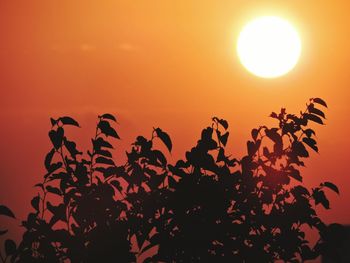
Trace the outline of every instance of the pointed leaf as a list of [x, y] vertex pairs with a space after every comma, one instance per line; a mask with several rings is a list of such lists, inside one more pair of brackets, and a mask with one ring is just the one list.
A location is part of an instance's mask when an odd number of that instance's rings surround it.
[[316, 152], [318, 152], [318, 148], [316, 144], [316, 141], [314, 139], [306, 137], [304, 137], [303, 140], [304, 143], [306, 144]]
[[15, 216], [11, 210], [7, 207], [3, 205], [0, 205], [0, 215], [2, 215], [10, 217], [15, 218]]
[[324, 186], [332, 190], [338, 194], [339, 194], [339, 190], [337, 186], [334, 184], [330, 182], [325, 182], [320, 185], [323, 186]]
[[37, 196], [36, 196], [31, 200], [31, 204], [34, 209], [38, 212], [39, 210], [39, 205], [40, 199], [39, 195]]
[[115, 165], [114, 161], [111, 159], [109, 159], [101, 156], [97, 158], [96, 159], [96, 163], [98, 163], [110, 165]]
[[172, 143], [170, 137], [167, 133], [163, 131], [159, 128], [156, 128], [155, 130], [157, 135], [162, 141], [166, 146], [168, 149], [170, 153], [172, 149]]
[[117, 139], [121, 139], [120, 138], [115, 129], [111, 127], [108, 121], [100, 121], [98, 125], [98, 127], [101, 131], [101, 132], [107, 136], [109, 136], [113, 137]]
[[324, 118], [326, 118], [324, 113], [320, 110], [316, 108], [312, 107], [310, 109], [309, 107], [309, 112], [315, 114]]
[[105, 114], [104, 114], [98, 117], [104, 118], [102, 119], [107, 119], [111, 120], [115, 122], [117, 122], [116, 118], [111, 114], [107, 113]]
[[227, 132], [221, 136], [220, 137], [220, 142], [225, 146], [226, 146], [229, 134], [229, 132]]
[[61, 196], [62, 195], [60, 189], [59, 189], [55, 187], [53, 187], [49, 185], [49, 186], [46, 187], [46, 190], [51, 193]]
[[168, 181], [170, 189], [171, 188], [175, 188], [177, 183], [175, 179], [171, 176], [168, 176]]
[[61, 147], [64, 135], [64, 131], [62, 127], [58, 127], [60, 128], [57, 128], [57, 131], [53, 130], [50, 131], [49, 134], [50, 139], [52, 143], [56, 150], [60, 148]]
[[48, 171], [49, 170], [51, 165], [52, 159], [54, 155], [55, 151], [54, 147], [46, 156], [45, 159], [45, 167]]
[[54, 126], [57, 124], [57, 120], [56, 120], [52, 118], [50, 118], [51, 125]]
[[312, 98], [313, 102], [321, 105], [327, 108], [328, 107], [326, 103], [323, 99], [319, 98], [313, 98], [313, 100]]
[[313, 121], [322, 125], [324, 124], [321, 118], [316, 115], [312, 114], [305, 114], [305, 117], [309, 120]]
[[100, 149], [102, 147], [113, 149], [113, 146], [107, 141], [100, 137], [95, 140], [92, 140], [93, 146], [95, 150]]
[[323, 208], [330, 209], [329, 202], [329, 200], [327, 199], [325, 194], [324, 191], [323, 191], [318, 188], [316, 189], [314, 189], [313, 194], [312, 194], [315, 200], [315, 203], [316, 205], [320, 203], [325, 207]]
[[63, 125], [72, 125], [78, 127], [80, 127], [78, 122], [72, 118], [67, 116], [65, 116], [58, 119], [61, 121]]
[[258, 129], [252, 129], [251, 134], [252, 137], [255, 142], [257, 138], [259, 133]]
[[306, 129], [305, 131], [304, 129], [304, 134], [305, 132], [306, 136], [310, 138], [312, 135], [315, 135], [315, 131], [311, 129]]
[[227, 121], [223, 119], [219, 119], [218, 121], [222, 127], [226, 130], [228, 129], [228, 122]]

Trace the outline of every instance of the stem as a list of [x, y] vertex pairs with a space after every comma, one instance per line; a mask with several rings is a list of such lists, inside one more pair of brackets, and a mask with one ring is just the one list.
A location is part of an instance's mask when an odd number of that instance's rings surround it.
[[[93, 159], [95, 155], [95, 148], [93, 144], [93, 147], [90, 159], [89, 175], [90, 179], [90, 185], [92, 185], [93, 181]], [[96, 141], [96, 140], [98, 136], [98, 124], [96, 125], [95, 136], [93, 140]]]
[[46, 210], [45, 207], [45, 202], [47, 193], [44, 188], [44, 195], [42, 201], [42, 210], [41, 219], [44, 219], [44, 215]]

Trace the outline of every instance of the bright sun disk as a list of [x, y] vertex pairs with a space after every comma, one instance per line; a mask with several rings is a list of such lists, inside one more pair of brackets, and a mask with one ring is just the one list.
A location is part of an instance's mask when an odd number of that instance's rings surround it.
[[237, 51], [240, 61], [247, 70], [257, 76], [265, 78], [273, 78], [281, 76], [287, 73], [294, 68], [298, 61], [301, 53], [301, 43], [299, 35], [293, 26], [287, 21], [278, 17], [272, 16], [264, 16], [256, 19], [247, 24], [242, 30], [239, 36], [237, 46]]

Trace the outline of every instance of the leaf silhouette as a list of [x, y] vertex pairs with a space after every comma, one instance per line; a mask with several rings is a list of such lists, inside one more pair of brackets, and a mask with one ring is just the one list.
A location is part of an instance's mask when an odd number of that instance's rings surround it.
[[303, 132], [307, 135], [306, 136], [310, 138], [312, 135], [315, 135], [315, 131], [311, 129], [307, 129]]
[[251, 134], [252, 137], [255, 142], [257, 138], [259, 133], [258, 129], [252, 129]]
[[10, 217], [15, 218], [15, 216], [13, 212], [6, 206], [2, 205], [0, 205], [0, 215], [2, 215]]
[[155, 130], [157, 135], [166, 146], [168, 149], [170, 153], [172, 149], [172, 143], [169, 135], [165, 132], [159, 128], [156, 128]]
[[327, 104], [326, 103], [323, 99], [319, 98], [315, 98], [311, 99], [314, 100], [312, 101], [323, 106], [327, 108]]
[[34, 209], [35, 209], [38, 213], [39, 209], [40, 196], [36, 196], [31, 200], [31, 204]]
[[55, 151], [55, 149], [53, 149], [46, 155], [45, 160], [45, 167], [48, 171], [49, 170], [51, 165], [52, 159], [54, 155]]
[[325, 191], [323, 191], [319, 189], [315, 189], [312, 194], [315, 200], [315, 203], [316, 205], [320, 203], [322, 204], [324, 208], [329, 209], [330, 209], [329, 202], [329, 201], [326, 196], [324, 192]]
[[65, 116], [58, 119], [61, 121], [63, 125], [72, 125], [78, 127], [80, 127], [78, 122], [72, 118], [67, 116]]
[[60, 189], [57, 188], [52, 186], [48, 185], [46, 188], [47, 191], [54, 194], [61, 196], [61, 192]]
[[109, 136], [113, 137], [117, 139], [120, 139], [119, 135], [117, 133], [114, 128], [111, 127], [109, 123], [110, 122], [104, 121], [100, 121], [98, 125], [98, 127], [101, 131], [101, 132], [107, 136]]
[[304, 137], [303, 140], [304, 144], [305, 143], [316, 152], [318, 152], [318, 147], [316, 145], [316, 141], [314, 139], [306, 137]]
[[102, 147], [113, 149], [113, 146], [107, 141], [100, 137], [99, 136], [96, 140], [92, 140], [93, 146], [96, 149], [100, 149]]
[[100, 156], [101, 157], [97, 157], [96, 159], [96, 163], [98, 163], [110, 165], [115, 165], [114, 161], [110, 159]]
[[98, 117], [104, 118], [102, 119], [107, 119], [111, 120], [115, 122], [117, 122], [116, 118], [111, 114], [107, 113], [105, 114], [104, 114]]
[[305, 115], [306, 119], [310, 120], [322, 125], [324, 124], [321, 118], [313, 114], [307, 114]]
[[325, 182], [320, 185], [323, 186], [324, 186], [332, 190], [338, 194], [339, 194], [339, 190], [337, 186], [334, 184], [330, 182]]
[[57, 131], [53, 130], [50, 131], [49, 134], [50, 139], [52, 143], [56, 150], [57, 150], [61, 147], [63, 140], [64, 135], [64, 131], [62, 127], [58, 127], [60, 128], [57, 128]]
[[219, 139], [221, 143], [225, 146], [226, 146], [229, 134], [229, 132], [224, 133], [226, 134], [221, 135]]
[[50, 118], [50, 120], [52, 127], [56, 125], [57, 125], [58, 120], [56, 120], [52, 118]]
[[320, 110], [316, 108], [312, 107], [310, 108], [309, 109], [310, 113], [311, 113], [315, 114], [324, 118], [326, 118], [324, 113]]

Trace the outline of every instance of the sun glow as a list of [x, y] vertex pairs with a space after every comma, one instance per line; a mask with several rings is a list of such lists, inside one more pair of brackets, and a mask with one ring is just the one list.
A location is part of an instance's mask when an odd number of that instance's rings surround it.
[[242, 30], [239, 36], [237, 46], [237, 51], [240, 61], [247, 70], [257, 76], [265, 78], [273, 78], [281, 76], [287, 73], [294, 68], [298, 61], [301, 53], [301, 43], [299, 35], [292, 25], [287, 21], [278, 17], [270, 16], [264, 16], [256, 19], [247, 24]]

